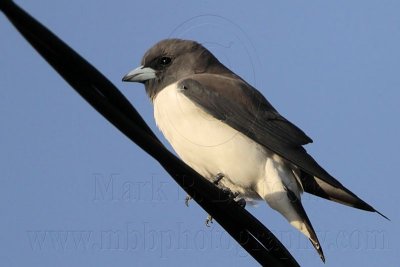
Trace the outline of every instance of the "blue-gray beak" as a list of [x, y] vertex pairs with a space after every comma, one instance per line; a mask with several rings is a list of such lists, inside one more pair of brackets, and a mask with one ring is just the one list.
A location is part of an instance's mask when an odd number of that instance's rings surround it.
[[122, 78], [122, 81], [129, 82], [140, 82], [142, 83], [148, 80], [156, 78], [156, 74], [154, 69], [147, 67], [146, 67], [141, 66], [131, 71]]

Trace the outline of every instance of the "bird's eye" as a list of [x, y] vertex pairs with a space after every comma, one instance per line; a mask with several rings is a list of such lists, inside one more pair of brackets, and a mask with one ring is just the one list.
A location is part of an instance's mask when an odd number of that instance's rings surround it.
[[163, 56], [165, 57], [161, 57], [159, 60], [159, 64], [164, 65], [162, 66], [166, 66], [170, 64], [171, 62], [171, 58], [169, 57]]

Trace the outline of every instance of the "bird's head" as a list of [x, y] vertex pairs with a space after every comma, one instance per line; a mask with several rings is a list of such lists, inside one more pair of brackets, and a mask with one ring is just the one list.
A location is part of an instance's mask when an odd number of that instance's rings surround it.
[[213, 72], [213, 68], [226, 69], [204, 46], [194, 41], [178, 39], [167, 39], [159, 42], [147, 51], [143, 57], [140, 66], [131, 71], [123, 77], [123, 81], [143, 83], [150, 98], [154, 99], [158, 92], [169, 85], [192, 74], [207, 72]]

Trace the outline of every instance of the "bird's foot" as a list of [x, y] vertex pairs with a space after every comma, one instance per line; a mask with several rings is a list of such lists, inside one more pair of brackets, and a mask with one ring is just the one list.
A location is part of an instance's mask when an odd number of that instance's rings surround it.
[[241, 208], [245, 208], [246, 204], [246, 200], [243, 198], [238, 198], [240, 199], [236, 200], [236, 202]]
[[210, 222], [212, 225], [213, 221], [213, 217], [212, 216], [208, 214], [207, 218], [206, 219], [205, 223], [207, 227], [210, 227]]
[[[240, 198], [237, 200], [233, 199], [241, 208], [245, 208], [246, 204], [246, 202], [244, 198]], [[208, 228], [209, 227], [211, 226], [209, 225], [213, 223], [213, 218], [212, 216], [208, 214], [206, 219], [205, 224]], [[239, 194], [237, 193], [234, 195], [238, 196]]]
[[230, 200], [235, 201], [240, 207], [245, 208], [246, 204], [246, 200], [244, 198], [240, 198], [240, 193], [236, 192], [233, 192], [229, 189], [228, 189], [224, 188], [226, 189], [222, 189], [229, 194], [229, 196]]
[[186, 195], [185, 200], [185, 204], [188, 208], [189, 206], [189, 201], [193, 198], [189, 195]]
[[229, 189], [224, 191], [228, 193], [231, 200], [235, 200], [240, 194], [238, 192], [234, 192]]
[[[230, 200], [236, 201], [239, 205], [240, 206], [243, 208], [246, 206], [246, 202], [245, 199], [241, 198], [239, 198], [237, 197], [241, 194], [240, 193], [231, 191], [230, 189], [219, 184], [220, 181], [225, 177], [223, 173], [218, 173], [214, 178], [212, 181], [213, 183], [229, 195]], [[209, 217], [207, 220], [210, 218], [212, 219], [210, 216]]]
[[224, 179], [224, 174], [220, 173], [219, 173], [214, 177], [213, 182], [215, 185], [219, 185], [218, 184], [222, 179], [223, 177]]

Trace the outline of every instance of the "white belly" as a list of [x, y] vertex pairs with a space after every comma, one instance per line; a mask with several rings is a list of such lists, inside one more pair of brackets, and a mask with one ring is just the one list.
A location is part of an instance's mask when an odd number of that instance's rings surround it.
[[244, 197], [248, 200], [261, 198], [267, 201], [270, 206], [286, 217], [290, 223], [310, 238], [308, 231], [302, 219], [293, 208], [291, 201], [288, 197], [286, 190], [287, 187], [300, 198], [301, 190], [293, 174], [297, 169], [285, 160], [224, 123], [216, 119], [203, 111], [187, 98], [173, 83], [159, 92], [154, 100], [154, 114], [157, 125], [182, 160], [207, 179], [212, 180], [219, 172], [225, 175], [220, 183], [234, 192], [240, 193], [240, 197]]
[[222, 185], [229, 187], [234, 192], [238, 192], [245, 196], [252, 198], [260, 198], [254, 191], [258, 180], [265, 177], [265, 172], [266, 152], [264, 148], [224, 123], [216, 119], [203, 111], [181, 93], [179, 89], [173, 84], [159, 92], [154, 101], [154, 114], [157, 125], [181, 159], [207, 179], [212, 179], [219, 173], [224, 174], [225, 178], [221, 180]]

